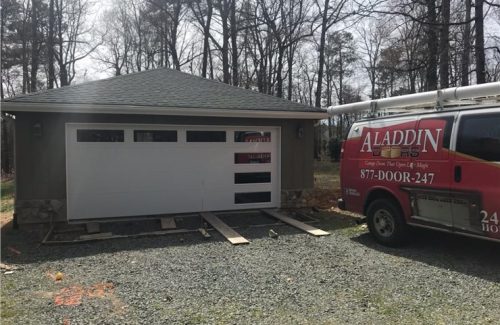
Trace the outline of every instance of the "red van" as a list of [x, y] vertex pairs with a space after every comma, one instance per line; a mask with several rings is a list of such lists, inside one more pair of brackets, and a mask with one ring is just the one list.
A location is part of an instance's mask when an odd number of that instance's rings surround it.
[[378, 242], [392, 246], [405, 242], [410, 227], [421, 227], [492, 240], [500, 242], [500, 105], [492, 106], [455, 108], [437, 112], [433, 111], [362, 120], [352, 124], [342, 148], [341, 171], [342, 197], [339, 201], [339, 208], [366, 215], [369, 229]]

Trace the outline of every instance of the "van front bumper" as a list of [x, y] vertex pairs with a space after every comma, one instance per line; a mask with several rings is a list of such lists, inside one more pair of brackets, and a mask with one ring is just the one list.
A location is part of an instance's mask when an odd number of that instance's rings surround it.
[[345, 201], [341, 198], [340, 197], [337, 201], [337, 205], [339, 209], [344, 210], [345, 210]]

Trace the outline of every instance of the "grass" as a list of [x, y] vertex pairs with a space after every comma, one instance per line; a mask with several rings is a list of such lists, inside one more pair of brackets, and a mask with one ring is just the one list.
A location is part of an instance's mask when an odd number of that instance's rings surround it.
[[333, 189], [340, 189], [340, 162], [322, 161], [314, 161], [314, 170], [315, 188], [332, 190]]
[[0, 319], [5, 320], [19, 315], [21, 312], [19, 305], [13, 298], [5, 294], [6, 291], [11, 290], [15, 287], [14, 283], [15, 279], [4, 277], [2, 277], [2, 281], [1, 286], [2, 294], [0, 298]]
[[9, 223], [13, 216], [14, 210], [15, 183], [13, 178], [8, 179], [2, 179], [0, 187], [1, 198], [0, 215], [0, 224], [3, 230], [4, 225]]

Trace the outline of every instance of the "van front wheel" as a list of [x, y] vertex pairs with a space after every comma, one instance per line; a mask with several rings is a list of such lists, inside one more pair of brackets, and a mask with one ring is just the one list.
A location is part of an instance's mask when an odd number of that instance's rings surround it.
[[368, 227], [371, 233], [379, 243], [389, 246], [399, 246], [407, 242], [409, 234], [408, 226], [406, 224], [401, 210], [397, 204], [391, 200], [387, 199], [377, 199], [370, 204], [367, 210], [367, 219]]

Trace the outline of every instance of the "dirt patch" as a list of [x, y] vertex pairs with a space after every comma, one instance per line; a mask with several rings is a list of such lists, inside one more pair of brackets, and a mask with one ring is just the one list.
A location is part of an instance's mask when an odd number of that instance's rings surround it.
[[321, 209], [331, 209], [337, 206], [337, 200], [341, 195], [340, 189], [326, 189], [316, 188], [304, 195], [302, 199], [306, 206], [315, 207]]
[[107, 282], [103, 283], [98, 283], [88, 287], [77, 285], [73, 285], [60, 289], [54, 296], [54, 304], [57, 306], [76, 306], [81, 304], [83, 298], [108, 298], [114, 294], [114, 287], [113, 283]]

